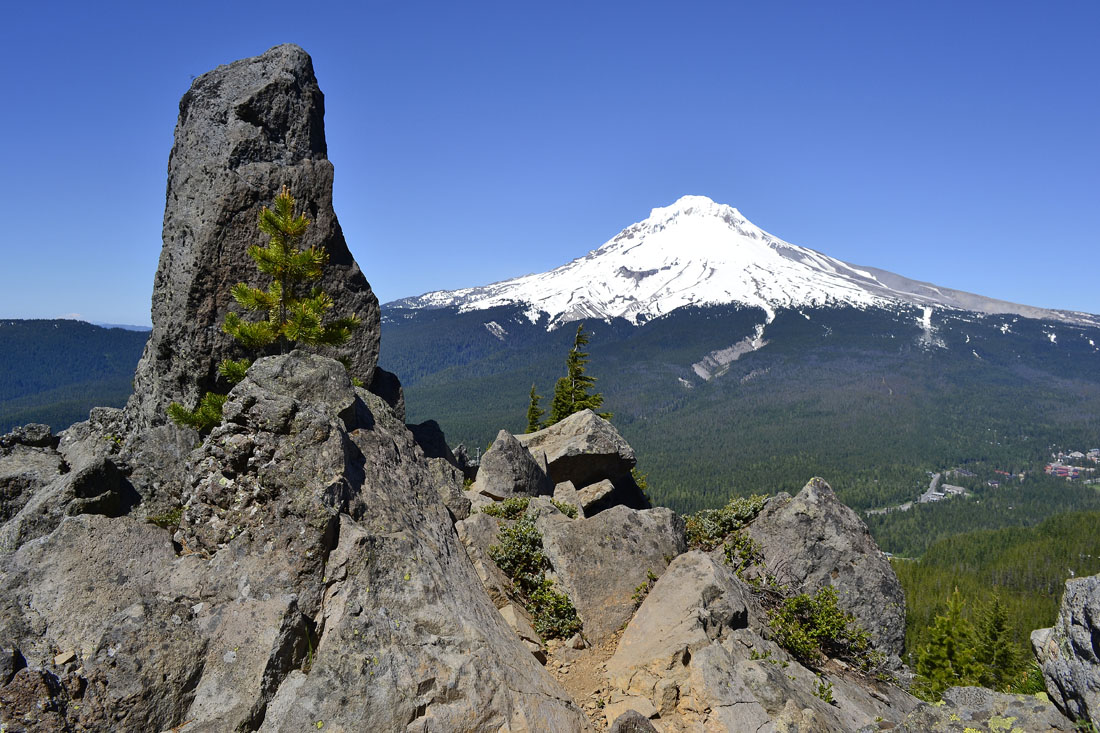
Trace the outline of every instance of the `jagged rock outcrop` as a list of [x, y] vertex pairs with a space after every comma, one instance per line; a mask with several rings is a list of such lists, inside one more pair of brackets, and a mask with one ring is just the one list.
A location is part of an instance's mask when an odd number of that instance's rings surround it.
[[[257, 224], [260, 208], [270, 204], [283, 185], [288, 186], [311, 222], [302, 244], [323, 246], [330, 256], [320, 286], [334, 299], [336, 314], [358, 314], [363, 324], [339, 353], [348, 359], [352, 374], [367, 384], [375, 383], [380, 327], [378, 301], [349, 251], [332, 206], [333, 168], [327, 157], [323, 119], [324, 101], [309, 56], [300, 47], [283, 44], [257, 56], [222, 66], [198, 77], [182, 99], [169, 166], [161, 257], [154, 282], [151, 310], [153, 329], [135, 375], [135, 391], [125, 411], [134, 429], [166, 424], [165, 408], [173, 400], [193, 407], [204, 392], [220, 386], [216, 366], [224, 358], [244, 355], [220, 327], [234, 303], [229, 291], [238, 281], [267, 286], [247, 252], [249, 245], [261, 242]], [[389, 385], [391, 404], [399, 398], [400, 390], [381, 376], [376, 383]]]
[[[898, 720], [918, 705], [918, 701], [894, 686], [844, 673], [838, 667], [820, 676], [797, 662], [781, 648], [760, 635], [752, 620], [762, 615], [751, 592], [730, 567], [701, 551], [691, 551], [676, 558], [655, 585], [626, 629], [616, 651], [607, 665], [607, 675], [613, 691], [611, 701], [642, 712], [641, 708], [655, 709], [665, 731], [721, 730], [769, 730], [854, 731], [882, 720]], [[816, 693], [823, 681], [830, 685], [831, 703]]]
[[[182, 102], [170, 168], [164, 246], [153, 299], [154, 328], [127, 411], [100, 409], [59, 436], [33, 425], [0, 439], [0, 730], [221, 732], [330, 730], [578, 733], [608, 724], [616, 731], [825, 731], [955, 725], [956, 719], [834, 659], [809, 670], [770, 640], [762, 598], [716, 551], [686, 551], [683, 521], [667, 508], [650, 509], [631, 476], [635, 453], [611, 425], [588, 410], [530, 436], [501, 435], [485, 458], [475, 491], [462, 491], [473, 472], [462, 451], [451, 452], [435, 422], [406, 426], [398, 378], [377, 368], [377, 303], [344, 244], [331, 204], [332, 167], [325, 158], [322, 99], [307, 55], [290, 45], [200, 76]], [[300, 352], [258, 358], [224, 405], [223, 422], [204, 438], [162, 422], [168, 400], [191, 402], [214, 384], [214, 365], [233, 348], [217, 328], [229, 306], [228, 287], [255, 274], [245, 248], [255, 240], [255, 214], [285, 182], [309, 208], [311, 242], [325, 245], [332, 258], [324, 285], [342, 312], [356, 312], [366, 323], [350, 346], [351, 372], [332, 358]], [[896, 579], [859, 520], [817, 479], [797, 496], [773, 499], [748, 529], [779, 579], [809, 592], [828, 582], [885, 649], [895, 651], [904, 609]], [[511, 520], [470, 511], [514, 495], [529, 497], [526, 549], [539, 553], [538, 577], [569, 597], [584, 624], [583, 634], [546, 644], [519, 593], [488, 552]], [[949, 700], [952, 716], [994, 727], [1015, 714], [1023, 726], [1063, 725], [1051, 707], [1008, 696], [984, 697], [962, 691]], [[1086, 592], [1056, 649], [1087, 649], [1096, 612]], [[1071, 672], [1064, 699], [1085, 699], [1090, 679]]]
[[[55, 684], [61, 718], [73, 730], [149, 731], [178, 726], [186, 732], [231, 730], [298, 731], [323, 725], [338, 730], [581, 730], [584, 716], [545, 672], [488, 598], [459, 544], [427, 461], [408, 430], [382, 399], [354, 386], [342, 365], [329, 359], [295, 352], [258, 360], [224, 406], [225, 421], [189, 456], [185, 505], [166, 530], [130, 516], [83, 515], [65, 518], [54, 531], [0, 559], [0, 648], [19, 650], [28, 668]], [[12, 723], [27, 711], [5, 706], [0, 721]]]
[[520, 496], [552, 495], [554, 487], [547, 474], [545, 464], [540, 465], [524, 445], [506, 430], [500, 430], [488, 451], [483, 455], [472, 490], [495, 500], [499, 500]]
[[747, 530], [749, 536], [760, 544], [767, 569], [795, 591], [811, 594], [828, 584], [838, 589], [838, 605], [855, 615], [860, 624], [871, 632], [873, 643], [888, 655], [900, 655], [904, 645], [905, 621], [905, 597], [899, 581], [888, 561], [857, 514], [839, 501], [825, 481], [815, 477], [793, 498], [785, 494], [773, 496]]
[[612, 495], [603, 496], [591, 513], [610, 506], [624, 505], [639, 509], [650, 506], [630, 473], [636, 462], [634, 451], [613, 426], [591, 410], [583, 410], [539, 431], [514, 437], [536, 457], [544, 455], [552, 485], [570, 482], [576, 491], [608, 479], [616, 489]]
[[1041, 667], [1047, 690], [1052, 700], [1063, 713], [1073, 720], [1097, 723], [1100, 719], [1100, 576], [1069, 579], [1066, 583], [1058, 617], [1054, 627], [1034, 631], [1031, 636], [1031, 642]]
[[0, 449], [0, 553], [12, 552], [25, 543], [53, 531], [65, 517], [83, 514], [124, 515], [140, 502], [140, 498], [123, 469], [127, 465], [117, 457], [119, 437], [111, 431], [118, 425], [121, 411], [96, 407], [87, 422], [76, 425], [61, 436], [51, 436], [48, 430], [18, 430], [4, 437], [5, 447]]

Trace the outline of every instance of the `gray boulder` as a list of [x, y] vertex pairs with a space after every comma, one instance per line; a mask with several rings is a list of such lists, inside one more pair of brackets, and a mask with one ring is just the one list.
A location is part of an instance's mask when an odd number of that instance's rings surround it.
[[553, 486], [544, 469], [518, 440], [506, 430], [501, 430], [488, 451], [482, 457], [476, 480], [472, 488], [476, 492], [497, 500], [521, 496], [549, 495], [553, 493]]
[[840, 502], [825, 481], [815, 477], [793, 499], [785, 493], [771, 498], [758, 516], [747, 528], [748, 535], [760, 545], [766, 567], [794, 591], [812, 594], [828, 584], [837, 588], [839, 606], [853, 614], [861, 625], [871, 633], [874, 645], [888, 655], [900, 655], [904, 647], [905, 601], [903, 590], [890, 564], [856, 513]]
[[636, 510], [623, 506], [617, 506], [585, 519], [571, 520], [556, 511], [541, 512], [536, 522], [543, 538], [543, 549], [553, 568], [555, 577], [573, 602], [583, 623], [585, 637], [594, 642], [605, 640], [622, 627], [633, 615], [636, 605], [634, 594], [638, 587], [646, 583], [650, 572], [659, 577], [673, 558], [686, 550], [683, 520], [668, 508]]
[[555, 485], [568, 481], [578, 490], [607, 479], [616, 487], [613, 494], [603, 497], [597, 510], [618, 504], [624, 504], [633, 508], [648, 508], [648, 503], [630, 473], [636, 462], [634, 451], [613, 426], [591, 410], [585, 410], [574, 414], [555, 424], [533, 433], [515, 436], [534, 456], [545, 455], [551, 481]]
[[162, 250], [152, 292], [152, 331], [135, 375], [135, 390], [126, 408], [128, 420], [136, 430], [167, 423], [165, 408], [174, 400], [193, 407], [207, 390], [226, 391], [216, 367], [223, 358], [245, 355], [220, 328], [228, 311], [238, 308], [229, 291], [238, 282], [266, 285], [247, 252], [249, 245], [263, 242], [256, 225], [261, 208], [269, 204], [286, 184], [311, 222], [302, 245], [324, 247], [330, 258], [320, 285], [335, 301], [334, 313], [359, 316], [363, 324], [338, 354], [348, 359], [352, 374], [368, 384], [375, 380], [380, 328], [378, 301], [347, 247], [332, 205], [333, 168], [327, 157], [324, 127], [324, 98], [317, 84], [310, 57], [298, 46], [284, 44], [256, 57], [241, 60], [199, 76], [182, 99], [169, 166]]
[[1031, 636], [1031, 643], [1040, 664], [1048, 692], [1052, 700], [1063, 713], [1074, 721], [1100, 722], [1100, 576], [1069, 579], [1066, 583], [1057, 621], [1053, 627], [1034, 631]]
[[647, 717], [634, 710], [628, 710], [615, 718], [608, 730], [611, 733], [659, 733]]
[[35, 448], [52, 448], [57, 446], [59, 438], [53, 435], [50, 426], [43, 424], [33, 423], [20, 427], [16, 427], [10, 432], [0, 436], [0, 452], [4, 452], [18, 445]]
[[922, 703], [905, 718], [895, 729], [898, 733], [926, 733], [930, 731], [941, 731], [945, 733], [972, 733], [976, 731], [1006, 731], [1012, 733], [1049, 733], [1078, 730], [1045, 696], [1008, 694], [978, 687], [953, 687], [944, 692], [942, 702], [937, 704]]
[[[627, 628], [606, 667], [612, 701], [619, 699], [638, 709], [638, 698], [650, 703], [669, 730], [775, 730], [848, 731], [895, 722], [917, 706], [918, 701], [893, 685], [856, 679], [846, 674], [819, 674], [802, 666], [774, 643], [763, 638], [753, 626], [760, 613], [752, 593], [727, 564], [702, 551], [691, 551], [676, 558], [651, 590]], [[821, 684], [831, 685], [832, 703], [815, 694]]]

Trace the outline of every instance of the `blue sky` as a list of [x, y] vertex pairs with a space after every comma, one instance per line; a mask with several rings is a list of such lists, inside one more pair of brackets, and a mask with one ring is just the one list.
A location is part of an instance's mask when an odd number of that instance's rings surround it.
[[777, 236], [842, 259], [981, 294], [1039, 306], [1100, 312], [1096, 267], [1100, 228], [1100, 2], [1071, 2], [484, 2], [238, 3], [20, 3], [7, 10], [0, 59], [5, 70], [5, 112], [0, 117], [0, 204], [4, 220], [0, 317], [53, 317], [76, 313], [92, 321], [148, 324], [151, 286], [160, 250], [166, 167], [180, 97], [196, 74], [288, 41], [311, 53], [325, 99], [329, 154], [336, 168], [335, 205], [351, 249], [381, 300], [483, 283], [559, 266], [684, 194], [702, 194], [739, 208], [748, 219]]

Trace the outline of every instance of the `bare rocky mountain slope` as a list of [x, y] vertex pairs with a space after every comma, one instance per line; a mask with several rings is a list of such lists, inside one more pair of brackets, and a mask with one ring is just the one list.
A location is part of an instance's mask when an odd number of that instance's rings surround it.
[[[635, 453], [613, 426], [587, 410], [530, 436], [499, 435], [474, 478], [434, 424], [405, 425], [396, 377], [384, 375], [363, 389], [351, 377], [372, 369], [377, 336], [363, 335], [350, 371], [330, 356], [298, 352], [260, 357], [228, 395], [221, 424], [205, 437], [163, 421], [166, 400], [193, 400], [219, 353], [208, 333], [224, 304], [208, 303], [204, 330], [183, 325], [165, 302], [203, 302], [210, 286], [249, 278], [252, 265], [227, 252], [205, 264], [209, 275], [192, 279], [191, 232], [170, 236], [173, 218], [166, 215], [165, 243], [153, 296], [154, 334], [182, 354], [183, 367], [156, 346], [138, 371], [144, 391], [124, 410], [102, 408], [56, 437], [44, 426], [26, 426], [0, 438], [0, 729], [7, 731], [392, 731], [396, 732], [757, 731], [991, 730], [1009, 718], [1013, 731], [1070, 730], [1073, 726], [1049, 701], [971, 689], [953, 690], [944, 706], [922, 704], [900, 687], [907, 674], [899, 662], [904, 600], [890, 565], [858, 519], [819, 478], [796, 495], [772, 497], [745, 521], [758, 550], [744, 567], [730, 563], [729, 531], [706, 547], [690, 546], [683, 517], [649, 504], [631, 476]], [[270, 160], [293, 130], [308, 130], [309, 150], [325, 150], [319, 108], [301, 102], [320, 99], [307, 55], [295, 46], [282, 46], [200, 77], [182, 103], [173, 160], [191, 159], [215, 189], [226, 179], [253, 181], [261, 190], [209, 213], [212, 221], [251, 220], [283, 181], [278, 171], [299, 159]], [[884, 663], [870, 672], [840, 658], [803, 663], [777, 644], [767, 616], [783, 595], [835, 588], [839, 605], [867, 627]], [[1081, 641], [1099, 633], [1087, 602], [1065, 620], [1074, 643], [1061, 643], [1058, 628], [1047, 637], [1073, 671], [1047, 663], [1048, 683], [1067, 691], [1055, 701], [1078, 720], [1096, 708], [1069, 702], [1095, 693], [1096, 660]], [[360, 312], [368, 332], [378, 324], [365, 281], [351, 257], [329, 286], [340, 312]], [[330, 194], [331, 168], [327, 163], [298, 169], [290, 184]], [[201, 97], [211, 135], [187, 134], [192, 105]], [[187, 182], [170, 176], [167, 209], [176, 207]], [[235, 140], [229, 160], [210, 140]]]

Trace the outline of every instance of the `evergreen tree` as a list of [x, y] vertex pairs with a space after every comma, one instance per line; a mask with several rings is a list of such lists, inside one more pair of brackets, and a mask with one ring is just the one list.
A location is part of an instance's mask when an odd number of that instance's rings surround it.
[[981, 608], [975, 626], [976, 659], [982, 667], [981, 683], [985, 686], [999, 690], [1006, 690], [1014, 681], [1022, 666], [1022, 660], [1012, 638], [1013, 634], [1008, 619], [1008, 613], [998, 594], [994, 594], [991, 600]]
[[[567, 357], [567, 375], [557, 381], [551, 407], [551, 413], [546, 425], [553, 425], [572, 414], [588, 409], [595, 410], [602, 406], [603, 398], [600, 393], [588, 394], [597, 380], [585, 373], [589, 353], [580, 350], [590, 342], [581, 322], [578, 326], [574, 344]], [[611, 419], [611, 413], [598, 413], [605, 419]]]
[[541, 428], [541, 420], [546, 411], [539, 408], [540, 397], [536, 392], [535, 384], [532, 384], [530, 395], [530, 402], [527, 414], [527, 426], [525, 432], [530, 433], [535, 432]]
[[949, 598], [945, 614], [936, 616], [928, 637], [929, 642], [917, 650], [916, 672], [924, 679], [916, 691], [928, 699], [938, 699], [948, 687], [980, 684], [981, 668], [977, 661], [973, 640], [973, 628], [963, 613], [964, 601], [957, 588]]
[[299, 249], [298, 244], [310, 222], [303, 214], [295, 214], [295, 201], [285, 185], [271, 208], [264, 207], [260, 214], [259, 229], [270, 238], [267, 246], [251, 245], [248, 251], [260, 271], [272, 277], [272, 282], [266, 291], [240, 282], [232, 290], [233, 299], [249, 312], [266, 314], [266, 321], [245, 321], [235, 312], [228, 313], [222, 330], [235, 337], [246, 348], [260, 350], [278, 341], [281, 352], [285, 353], [288, 346], [299, 342], [309, 345], [339, 345], [346, 342], [361, 322], [353, 315], [336, 319], [326, 325], [322, 321], [333, 305], [331, 298], [318, 288], [313, 288], [308, 295], [299, 297], [296, 291], [298, 285], [320, 280], [329, 254], [322, 248]]
[[[297, 286], [321, 279], [328, 255], [323, 248], [313, 247], [303, 250], [298, 245], [310, 222], [303, 214], [295, 214], [295, 201], [285, 185], [276, 198], [272, 208], [264, 207], [259, 216], [259, 230], [270, 238], [267, 246], [251, 245], [247, 251], [260, 271], [273, 279], [266, 291], [240, 282], [230, 291], [236, 302], [250, 312], [263, 312], [267, 320], [246, 322], [235, 311], [227, 314], [222, 330], [236, 339], [247, 349], [261, 351], [278, 341], [280, 352], [285, 353], [289, 345], [302, 343], [313, 346], [326, 345], [336, 346], [346, 342], [361, 322], [355, 315], [335, 319], [326, 325], [322, 320], [333, 305], [332, 299], [319, 288], [313, 288], [308, 295], [297, 297]], [[194, 411], [174, 402], [168, 406], [168, 415], [176, 424], [207, 433], [220, 423], [226, 395], [208, 391]], [[219, 364], [219, 373], [232, 385], [243, 379], [251, 363], [249, 359], [234, 360], [226, 359]]]

